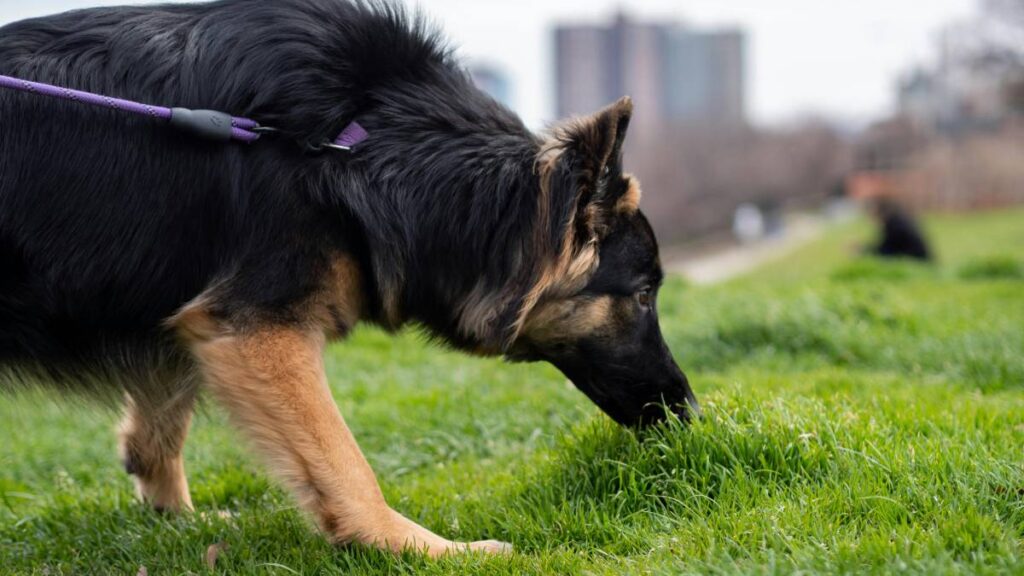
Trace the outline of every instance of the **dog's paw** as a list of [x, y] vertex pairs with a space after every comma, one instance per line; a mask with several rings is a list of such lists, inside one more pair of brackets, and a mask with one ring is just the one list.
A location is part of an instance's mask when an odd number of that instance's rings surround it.
[[469, 551], [482, 552], [489, 554], [509, 554], [513, 552], [513, 547], [511, 544], [495, 540], [488, 540], [484, 541], [480, 541], [469, 543]]

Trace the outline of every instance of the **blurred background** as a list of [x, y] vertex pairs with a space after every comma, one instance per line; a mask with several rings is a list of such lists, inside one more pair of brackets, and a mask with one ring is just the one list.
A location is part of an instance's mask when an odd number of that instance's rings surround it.
[[644, 181], [645, 207], [665, 245], [737, 235], [742, 240], [785, 235], [789, 211], [823, 209], [840, 216], [844, 198], [894, 197], [913, 210], [965, 210], [1003, 206], [1024, 201], [1024, 0], [1002, 0], [879, 1], [843, 2], [730, 0], [579, 2], [569, 0], [517, 3], [441, 1], [427, 2], [460, 42], [479, 83], [537, 125], [565, 116], [590, 112], [626, 93], [634, 98], [637, 110], [631, 129], [627, 163]]
[[[522, 0], [425, 0], [415, 3], [443, 27], [480, 86], [521, 114], [528, 125], [538, 130], [565, 116], [592, 112], [628, 93], [637, 105], [628, 145], [627, 167], [644, 182], [644, 207], [665, 246], [671, 266], [699, 281], [727, 273], [729, 268], [813, 238], [831, 222], [851, 214], [857, 200], [890, 196], [914, 211], [964, 211], [1008, 206], [1024, 202], [1024, 0], [841, 0], [829, 3], [812, 0]], [[90, 5], [123, 3], [109, 0], [0, 0], [0, 22]]]

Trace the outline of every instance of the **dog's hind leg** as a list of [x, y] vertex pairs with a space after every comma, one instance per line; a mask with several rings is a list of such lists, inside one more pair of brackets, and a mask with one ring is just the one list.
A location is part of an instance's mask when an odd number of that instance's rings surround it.
[[158, 510], [174, 512], [192, 510], [192, 504], [185, 474], [182, 452], [189, 427], [199, 382], [195, 376], [184, 376], [185, 380], [175, 382], [166, 386], [127, 395], [124, 415], [120, 430], [120, 453], [127, 472], [133, 476], [140, 497]]
[[228, 411], [235, 424], [245, 431], [273, 468], [331, 540], [340, 543], [358, 542], [391, 550], [418, 549], [434, 556], [462, 550], [504, 551], [504, 545], [492, 542], [464, 544], [443, 539], [395, 512], [387, 505], [374, 475], [339, 412], [328, 387], [322, 357], [325, 338], [319, 331], [293, 327], [270, 327], [235, 330], [205, 312], [198, 303], [184, 309], [173, 321], [199, 362], [207, 386]]

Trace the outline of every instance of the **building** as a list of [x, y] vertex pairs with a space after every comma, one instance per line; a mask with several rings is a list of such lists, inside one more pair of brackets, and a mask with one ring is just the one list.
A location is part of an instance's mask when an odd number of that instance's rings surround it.
[[745, 34], [736, 29], [700, 30], [674, 23], [662, 24], [634, 22], [620, 15], [610, 26], [577, 25], [557, 27], [555, 34], [557, 109], [559, 117], [589, 113], [625, 95], [632, 96], [637, 105], [634, 121], [639, 124], [682, 123], [742, 124], [746, 121], [745, 100]]

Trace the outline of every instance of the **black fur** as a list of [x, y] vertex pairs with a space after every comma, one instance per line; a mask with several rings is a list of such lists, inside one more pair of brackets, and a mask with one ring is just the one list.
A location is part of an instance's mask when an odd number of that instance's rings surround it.
[[[361, 268], [372, 321], [391, 329], [412, 321], [456, 347], [497, 354], [510, 352], [526, 297], [571, 236], [590, 242], [591, 203], [608, 212], [625, 190], [620, 151], [629, 113], [600, 116], [580, 140], [561, 142], [566, 151], [543, 191], [537, 163], [545, 145], [515, 115], [475, 88], [437, 33], [423, 20], [384, 0], [224, 0], [206, 4], [90, 9], [0, 27], [0, 74], [159, 105], [218, 110], [254, 119], [281, 132], [251, 145], [206, 142], [174, 131], [159, 121], [32, 95], [0, 90], [0, 382], [46, 380], [69, 386], [147, 394], [154, 369], [187, 370], [191, 363], [164, 323], [198, 294], [214, 294], [213, 311], [236, 324], [302, 322], [302, 305], [323, 283], [334, 255], [349, 254]], [[692, 402], [692, 393], [664, 345], [654, 313], [640, 316], [647, 344], [603, 342], [632, 353], [615, 361], [659, 374], [616, 375], [617, 397], [635, 393], [615, 418], [634, 422], [649, 401]], [[625, 223], [601, 218], [598, 232], [633, 250], [609, 258], [594, 282], [641, 272], [660, 282], [656, 243], [638, 212]], [[310, 151], [356, 119], [370, 135], [353, 154]], [[608, 350], [594, 348], [574, 363], [598, 362]], [[598, 387], [595, 364], [587, 366], [586, 386]], [[471, 328], [463, 321], [471, 304], [479, 308]]]
[[[146, 347], [164, 337], [161, 322], [216, 280], [230, 278], [225, 314], [252, 311], [286, 320], [293, 305], [313, 290], [332, 249], [358, 254], [371, 280], [371, 296], [385, 289], [401, 292], [402, 320], [418, 321], [458, 345], [480, 345], [458, 330], [453, 311], [479, 280], [487, 289], [530, 284], [535, 272], [524, 257], [538, 197], [533, 169], [539, 143], [514, 115], [474, 88], [436, 34], [423, 22], [391, 4], [329, 0], [227, 0], [210, 4], [86, 10], [16, 23], [0, 30], [0, 73], [155, 104], [224, 110], [282, 129], [282, 135], [247, 146], [208, 143], [174, 132], [158, 122], [21, 93], [0, 91], [0, 363], [61, 368], [120, 357], [110, 349]], [[331, 138], [356, 118], [371, 135], [351, 158], [339, 153], [309, 154], [305, 147]], [[497, 326], [511, 326], [517, 302], [510, 302]], [[499, 331], [489, 336], [497, 347], [507, 335]]]
[[928, 261], [932, 259], [931, 251], [919, 226], [912, 215], [893, 200], [883, 198], [876, 201], [874, 208], [875, 215], [880, 224], [880, 238], [870, 251], [878, 256], [895, 258], [902, 257], [924, 261]]

